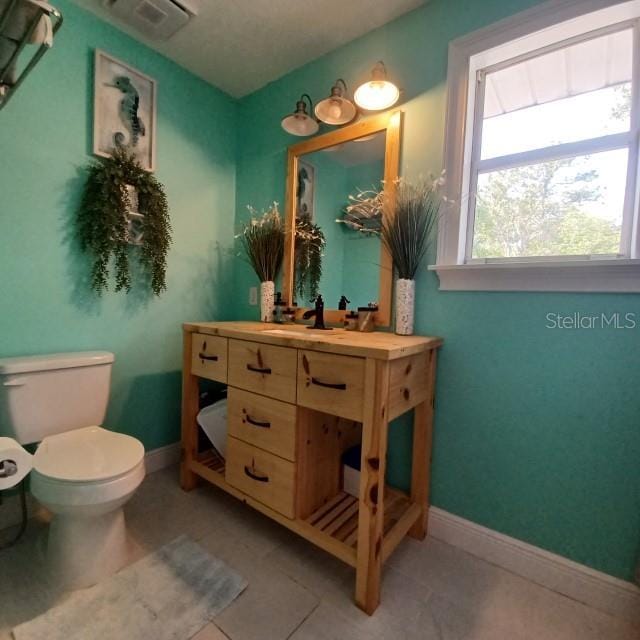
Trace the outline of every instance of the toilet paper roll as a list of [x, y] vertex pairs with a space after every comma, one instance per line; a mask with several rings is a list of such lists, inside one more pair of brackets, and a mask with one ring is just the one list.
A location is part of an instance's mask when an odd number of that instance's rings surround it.
[[0, 490], [8, 489], [15, 486], [31, 471], [33, 464], [32, 460], [33, 456], [28, 452], [17, 442], [14, 439], [6, 437], [0, 437]]

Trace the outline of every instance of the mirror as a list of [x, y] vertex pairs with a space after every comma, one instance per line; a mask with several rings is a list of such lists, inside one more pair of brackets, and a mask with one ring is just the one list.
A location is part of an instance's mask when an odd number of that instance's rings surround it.
[[286, 213], [288, 234], [285, 255], [283, 290], [286, 300], [296, 300], [300, 308], [311, 307], [316, 294], [321, 293], [325, 302], [325, 320], [334, 323], [340, 323], [345, 312], [337, 310], [342, 295], [348, 299], [347, 310], [377, 302], [376, 324], [387, 327], [390, 323], [390, 306], [392, 279], [391, 261], [377, 234], [381, 221], [379, 210], [371, 200], [383, 185], [394, 185], [398, 172], [398, 156], [401, 113], [397, 112], [379, 115], [362, 122], [311, 139], [290, 147]]

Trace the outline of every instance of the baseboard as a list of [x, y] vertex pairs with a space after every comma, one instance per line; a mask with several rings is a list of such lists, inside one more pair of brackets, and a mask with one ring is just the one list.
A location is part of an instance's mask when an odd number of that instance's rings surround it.
[[[178, 442], [148, 451], [145, 455], [145, 466], [147, 474], [157, 471], [177, 463], [180, 457], [180, 443]], [[12, 527], [20, 523], [22, 518], [19, 495], [16, 492], [3, 496], [3, 502], [0, 506], [0, 531], [6, 528]], [[28, 492], [27, 497], [27, 504], [30, 517], [36, 515], [40, 507], [35, 499]]]
[[473, 555], [578, 601], [615, 616], [625, 618], [640, 625], [640, 588], [632, 584], [516, 539], [461, 518], [436, 507], [431, 507], [429, 515], [429, 535], [435, 538], [460, 548]]
[[145, 463], [146, 473], [152, 473], [177, 463], [180, 458], [180, 443], [178, 442], [148, 451], [145, 455]]

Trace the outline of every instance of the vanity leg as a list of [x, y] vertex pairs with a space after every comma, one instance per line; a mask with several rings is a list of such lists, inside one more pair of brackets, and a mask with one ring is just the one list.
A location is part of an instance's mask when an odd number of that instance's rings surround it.
[[384, 513], [384, 496], [388, 427], [387, 403], [389, 392], [389, 364], [379, 360], [367, 359], [365, 378], [365, 410], [363, 425], [357, 554], [355, 599], [358, 606], [371, 616], [380, 602]]
[[198, 485], [198, 476], [192, 472], [189, 466], [190, 461], [194, 458], [197, 451], [197, 431], [196, 420], [199, 404], [199, 393], [197, 377], [191, 374], [191, 363], [192, 333], [184, 331], [183, 336], [183, 357], [182, 380], [181, 453], [180, 484], [185, 491], [190, 491]]
[[434, 406], [435, 380], [437, 351], [433, 349], [426, 354], [429, 359], [428, 368], [428, 396], [426, 400], [415, 407], [414, 412], [411, 492], [411, 501], [418, 504], [421, 508], [421, 515], [408, 532], [409, 536], [421, 540], [425, 538], [427, 531], [431, 469], [432, 435]]

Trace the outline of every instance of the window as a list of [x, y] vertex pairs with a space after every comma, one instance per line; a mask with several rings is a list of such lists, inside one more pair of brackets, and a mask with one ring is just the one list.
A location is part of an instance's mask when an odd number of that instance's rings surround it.
[[[640, 290], [640, 262], [637, 247], [638, 208], [637, 193], [639, 108], [635, 75], [640, 73], [640, 31], [636, 17], [640, 15], [640, 2], [627, 2], [529, 33], [481, 51], [482, 37], [470, 37], [472, 49], [461, 52], [451, 45], [447, 134], [447, 170], [450, 199], [455, 203], [456, 216], [445, 215], [439, 241], [437, 269], [444, 288], [567, 290]], [[541, 11], [535, 12], [534, 24], [551, 20], [560, 3], [553, 2], [541, 19]], [[517, 33], [526, 28], [526, 21], [515, 18], [511, 31]], [[487, 40], [496, 40], [495, 29]], [[625, 284], [613, 281], [621, 276]]]

